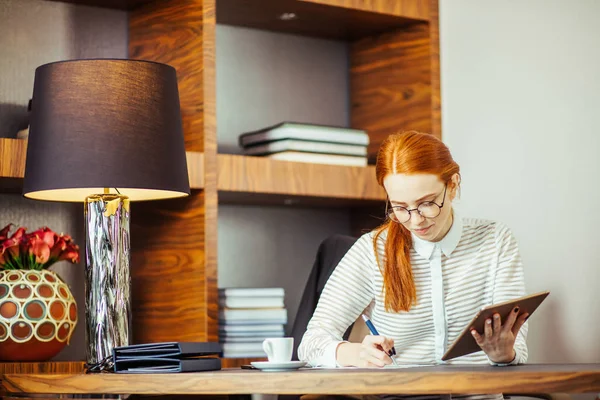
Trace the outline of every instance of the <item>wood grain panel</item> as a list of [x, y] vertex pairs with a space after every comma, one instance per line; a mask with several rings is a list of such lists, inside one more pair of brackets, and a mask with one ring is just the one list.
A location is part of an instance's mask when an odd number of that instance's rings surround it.
[[324, 4], [332, 6], [386, 14], [427, 21], [430, 15], [429, 10], [430, 0], [298, 0], [300, 1]]
[[[397, 7], [392, 4], [395, 0], [384, 0], [379, 7], [380, 2], [373, 2], [333, 0], [327, 1], [267, 0], [218, 0], [217, 22], [221, 24], [240, 26], [258, 29], [333, 39], [352, 40], [385, 32], [422, 21], [422, 19], [406, 17], [402, 13], [405, 7]], [[287, 13], [295, 13], [296, 19], [283, 20], [279, 17]], [[426, 4], [425, 0], [409, 0], [421, 4]], [[342, 7], [334, 7], [335, 3], [346, 4]], [[381, 13], [387, 10], [391, 13]]]
[[432, 108], [431, 67], [429, 28], [428, 23], [420, 23], [397, 31], [352, 42], [350, 53], [351, 127], [366, 130], [370, 136], [369, 155], [370, 161], [373, 162], [380, 144], [389, 134], [402, 130], [413, 129], [426, 132], [432, 132], [431, 112]]
[[27, 140], [0, 138], [0, 178], [23, 178], [24, 176], [26, 156]]
[[107, 8], [126, 10], [131, 10], [137, 7], [145, 4], [155, 0], [50, 0], [52, 1], [63, 2], [91, 6]]
[[266, 356], [265, 358], [225, 358], [221, 359], [222, 363], [222, 368], [233, 368], [238, 369], [243, 365], [248, 365], [252, 362], [257, 361], [267, 361], [267, 360]]
[[204, 127], [203, 127], [205, 179], [204, 186], [204, 237], [205, 261], [205, 289], [207, 300], [206, 323], [207, 341], [218, 341], [218, 285], [217, 281], [218, 273], [217, 267], [218, 207], [217, 176], [217, 134], [216, 101], [216, 8], [214, 0], [203, 0], [203, 46], [202, 50], [203, 60], [204, 108]]
[[84, 372], [84, 361], [73, 361], [71, 362], [0, 362], [0, 374], [60, 374], [76, 374]]
[[439, 7], [438, 0], [430, 0], [430, 19], [429, 23], [430, 35], [430, 49], [431, 81], [431, 133], [439, 138], [442, 138], [441, 103], [440, 61], [439, 40]]
[[189, 184], [191, 189], [200, 189], [204, 188], [205, 184], [205, 162], [204, 153], [194, 152], [186, 152], [186, 157], [188, 169]]
[[146, 203], [132, 207], [132, 300], [135, 342], [178, 341], [198, 341], [217, 340], [217, 325], [216, 214], [217, 199], [215, 171], [216, 167], [216, 136], [214, 78], [214, 0], [165, 0], [146, 5], [130, 12], [129, 35], [129, 48], [130, 58], [150, 60], [169, 64], [177, 70], [182, 118], [186, 148], [187, 151], [203, 152], [202, 156], [189, 161], [203, 171], [193, 178], [202, 181], [203, 192], [193, 192], [190, 197], [171, 201]]
[[47, 374], [7, 374], [3, 376], [3, 384], [8, 392], [93, 394], [100, 393], [131, 394], [242, 394], [251, 393], [274, 394], [392, 394], [402, 393], [408, 395], [417, 394], [530, 393], [596, 393], [600, 391], [600, 364], [572, 365], [525, 365], [507, 368], [499, 368], [491, 366], [444, 366], [397, 369], [358, 369], [340, 370], [312, 369], [288, 372], [268, 373], [252, 370], [231, 369], [212, 372], [177, 374], [91, 374], [87, 375]]
[[256, 157], [221, 154], [218, 159], [218, 187], [221, 192], [261, 193], [266, 194], [281, 194], [290, 196], [328, 197], [339, 199], [380, 200], [385, 199], [384, 191], [376, 183], [374, 167], [353, 167], [333, 165], [289, 162], [273, 160], [262, 157]]
[[[12, 178], [18, 181], [20, 187], [22, 188], [22, 179], [24, 175], [26, 159], [26, 154], [27, 140], [0, 138], [0, 180]], [[190, 185], [191, 189], [200, 189], [204, 187], [204, 157], [203, 153], [187, 151], [186, 155]]]
[[203, 0], [162, 0], [145, 5], [129, 13], [129, 58], [156, 61], [173, 66], [177, 72], [184, 136], [187, 151], [204, 151], [203, 131], [204, 127], [203, 59], [202, 55], [203, 43]]
[[191, 196], [185, 198], [155, 202], [143, 202], [131, 204], [131, 246], [132, 252], [131, 265], [133, 332], [133, 343], [144, 343], [168, 341], [207, 341], [207, 304], [204, 247], [204, 192], [193, 192]]

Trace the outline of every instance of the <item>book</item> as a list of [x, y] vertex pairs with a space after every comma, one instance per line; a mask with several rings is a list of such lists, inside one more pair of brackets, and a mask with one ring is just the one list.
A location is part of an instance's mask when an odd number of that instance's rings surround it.
[[219, 306], [222, 308], [282, 308], [284, 307], [284, 301], [283, 297], [274, 296], [270, 297], [242, 297], [219, 297]]
[[219, 325], [219, 330], [225, 332], [231, 333], [236, 332], [244, 332], [246, 333], [253, 332], [274, 331], [283, 330], [282, 324], [254, 324], [250, 325]]
[[255, 144], [285, 139], [309, 140], [322, 142], [341, 143], [365, 146], [369, 145], [369, 136], [364, 130], [324, 125], [293, 122], [283, 122], [278, 124], [254, 131], [244, 133], [239, 136], [239, 143], [241, 147], [246, 147]]
[[344, 165], [353, 166], [358, 166], [362, 167], [367, 166], [368, 161], [366, 157], [347, 156], [341, 155], [323, 154], [296, 152], [284, 152], [272, 154], [266, 157], [273, 159], [285, 161], [298, 162], [302, 162], [320, 164]]
[[219, 317], [222, 323], [226, 325], [260, 324], [287, 324], [287, 310], [284, 308], [275, 308], [273, 309], [222, 309], [219, 313]]
[[244, 148], [244, 155], [265, 155], [287, 151], [291, 151], [311, 153], [335, 154], [357, 156], [367, 156], [367, 147], [350, 144], [342, 144], [323, 142], [287, 139], [265, 143]]
[[224, 353], [229, 352], [257, 352], [261, 354], [265, 354], [262, 345], [262, 341], [260, 342], [250, 342], [228, 343], [221, 343], [222, 348]]
[[224, 343], [261, 343], [268, 338], [275, 338], [282, 337], [285, 335], [273, 334], [268, 334], [266, 335], [246, 337], [231, 337], [229, 336], [221, 337]]
[[219, 296], [234, 297], [240, 296], [243, 297], [267, 297], [278, 296], [283, 297], [285, 293], [283, 288], [222, 288], [218, 290]]

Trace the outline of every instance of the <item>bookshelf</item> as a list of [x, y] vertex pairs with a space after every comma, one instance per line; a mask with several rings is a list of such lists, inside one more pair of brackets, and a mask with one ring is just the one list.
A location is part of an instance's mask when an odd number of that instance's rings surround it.
[[[133, 316], [135, 323], [134, 342], [167, 341], [218, 341], [217, 245], [217, 221], [220, 204], [293, 204], [328, 207], [343, 204], [352, 208], [352, 224], [360, 230], [367, 210], [384, 203], [385, 195], [374, 180], [374, 167], [353, 167], [282, 162], [263, 158], [218, 154], [217, 149], [215, 28], [217, 23], [347, 41], [349, 45], [348, 75], [350, 79], [350, 127], [368, 131], [370, 137], [369, 156], [372, 161], [380, 143], [389, 134], [401, 129], [419, 129], [441, 137], [438, 7], [437, 0], [136, 0], [63, 0], [72, 3], [129, 10], [129, 57], [167, 63], [177, 68], [181, 107], [192, 195], [182, 199], [136, 204], [132, 227], [132, 256]], [[18, 191], [22, 181], [25, 152], [25, 143], [0, 138], [0, 191]], [[301, 18], [284, 21], [275, 17], [284, 13], [294, 13]], [[236, 366], [250, 360], [232, 360], [228, 366]]]

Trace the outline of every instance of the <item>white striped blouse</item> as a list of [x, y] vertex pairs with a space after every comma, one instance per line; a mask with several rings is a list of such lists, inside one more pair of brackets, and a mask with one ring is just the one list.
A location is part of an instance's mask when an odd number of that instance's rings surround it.
[[[397, 354], [394, 359], [401, 365], [464, 364], [493, 364], [482, 351], [443, 362], [440, 358], [481, 307], [525, 295], [524, 275], [517, 243], [507, 226], [487, 220], [461, 218], [455, 214], [453, 225], [446, 236], [439, 242], [427, 242], [413, 235], [413, 248], [411, 252], [411, 261], [418, 302], [407, 312], [386, 312], [384, 306], [383, 277], [376, 262], [373, 247], [373, 232], [363, 235], [346, 254], [335, 269], [324, 288], [313, 316], [308, 325], [298, 350], [299, 359], [313, 366], [337, 367], [336, 350], [346, 330], [364, 310], [381, 335], [393, 338]], [[526, 342], [528, 324], [524, 323], [515, 342], [516, 357], [511, 364], [525, 363], [528, 357]], [[378, 252], [383, 260], [386, 232], [378, 239]]]

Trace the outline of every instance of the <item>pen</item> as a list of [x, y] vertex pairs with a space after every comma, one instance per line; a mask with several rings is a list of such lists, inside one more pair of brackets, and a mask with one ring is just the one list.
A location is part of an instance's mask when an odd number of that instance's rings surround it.
[[[377, 335], [378, 336], [379, 334], [375, 327], [369, 318], [364, 314], [362, 314], [362, 317], [370, 331], [373, 335]], [[391, 356], [396, 355], [396, 353], [395, 349], [393, 346], [391, 350], [388, 354], [394, 365], [398, 365], [394, 358]]]

